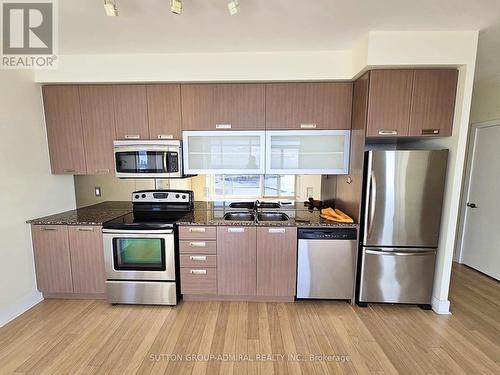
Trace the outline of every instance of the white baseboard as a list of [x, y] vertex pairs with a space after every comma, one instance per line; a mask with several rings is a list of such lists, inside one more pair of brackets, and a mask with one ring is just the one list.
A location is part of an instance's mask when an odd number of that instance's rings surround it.
[[38, 291], [36, 291], [26, 296], [14, 303], [7, 307], [0, 310], [0, 328], [6, 324], [28, 310], [32, 307], [39, 303], [43, 300], [43, 295]]
[[438, 314], [445, 315], [451, 315], [450, 308], [450, 301], [448, 300], [440, 300], [434, 297], [432, 297], [432, 310]]

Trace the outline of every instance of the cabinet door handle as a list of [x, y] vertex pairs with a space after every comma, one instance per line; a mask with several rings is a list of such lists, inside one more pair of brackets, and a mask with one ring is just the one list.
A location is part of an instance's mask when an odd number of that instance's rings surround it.
[[314, 129], [318, 126], [314, 123], [303, 123], [305, 124], [300, 124], [300, 128], [305, 129]]
[[125, 137], [125, 139], [140, 139], [140, 135], [138, 134], [126, 134]]
[[156, 137], [159, 139], [172, 139], [174, 138], [172, 134], [160, 134]]
[[228, 228], [228, 232], [233, 233], [244, 233], [245, 231], [245, 229], [243, 228]]
[[268, 231], [270, 233], [286, 233], [286, 229], [284, 228], [269, 228]]
[[74, 169], [63, 169], [63, 172], [66, 173], [76, 173], [76, 170]]
[[440, 132], [440, 130], [438, 129], [422, 129], [421, 131], [421, 135], [438, 135]]
[[232, 127], [232, 125], [230, 124], [217, 124], [215, 125], [216, 129], [231, 129]]
[[378, 133], [380, 135], [397, 135], [398, 133], [398, 131], [396, 130], [391, 130], [381, 129], [383, 130], [379, 130]]
[[205, 261], [207, 260], [207, 256], [190, 256], [190, 260], [197, 261]]
[[42, 230], [45, 231], [57, 231], [58, 229], [54, 227], [43, 227]]
[[206, 242], [201, 241], [199, 242], [189, 242], [189, 246], [192, 247], [206, 247]]
[[110, 173], [110, 169], [97, 169], [95, 170], [96, 174], [106, 174]]
[[88, 232], [93, 232], [94, 230], [94, 228], [88, 227], [82, 227], [77, 229], [79, 230], [77, 231]]
[[207, 274], [207, 270], [205, 269], [201, 270], [203, 269], [199, 269], [195, 270], [190, 270], [190, 274], [200, 275], [204, 275]]
[[187, 230], [191, 233], [204, 233], [206, 232], [206, 228], [202, 227], [197, 227], [199, 228], [190, 228]]

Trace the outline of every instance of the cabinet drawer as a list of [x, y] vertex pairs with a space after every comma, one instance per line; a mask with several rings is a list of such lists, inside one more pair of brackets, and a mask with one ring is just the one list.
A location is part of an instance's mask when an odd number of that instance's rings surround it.
[[216, 240], [216, 227], [194, 226], [187, 227], [179, 227], [179, 237], [181, 240], [188, 239], [193, 239]]
[[194, 254], [181, 255], [180, 260], [180, 267], [216, 267], [216, 255], [209, 255], [198, 253]]
[[186, 294], [217, 294], [217, 289], [216, 268], [181, 268], [181, 293]]
[[193, 254], [191, 253], [198, 254], [216, 254], [216, 242], [214, 241], [195, 240], [189, 241], [184, 241], [180, 240], [180, 253], [182, 254], [186, 253]]

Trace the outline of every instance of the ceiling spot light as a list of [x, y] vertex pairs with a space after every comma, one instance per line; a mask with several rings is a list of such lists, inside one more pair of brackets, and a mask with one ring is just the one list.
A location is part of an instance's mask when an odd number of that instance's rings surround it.
[[115, 0], [104, 0], [104, 8], [107, 16], [109, 16], [113, 17], [118, 16], [118, 10], [116, 5]]
[[231, 0], [227, 5], [229, 12], [231, 16], [237, 14], [239, 11], [239, 1], [237, 0]]
[[170, 6], [171, 12], [177, 14], [181, 14], [182, 12], [182, 1], [180, 0], [171, 0], [170, 2]]

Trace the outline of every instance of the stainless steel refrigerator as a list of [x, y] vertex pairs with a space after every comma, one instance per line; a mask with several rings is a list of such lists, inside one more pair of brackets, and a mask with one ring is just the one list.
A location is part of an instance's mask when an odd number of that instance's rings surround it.
[[448, 152], [448, 150], [439, 150], [383, 151], [375, 150], [365, 152], [365, 170], [362, 245], [358, 300], [362, 304], [369, 302], [403, 303], [427, 305], [431, 303], [436, 254], [438, 245]]

